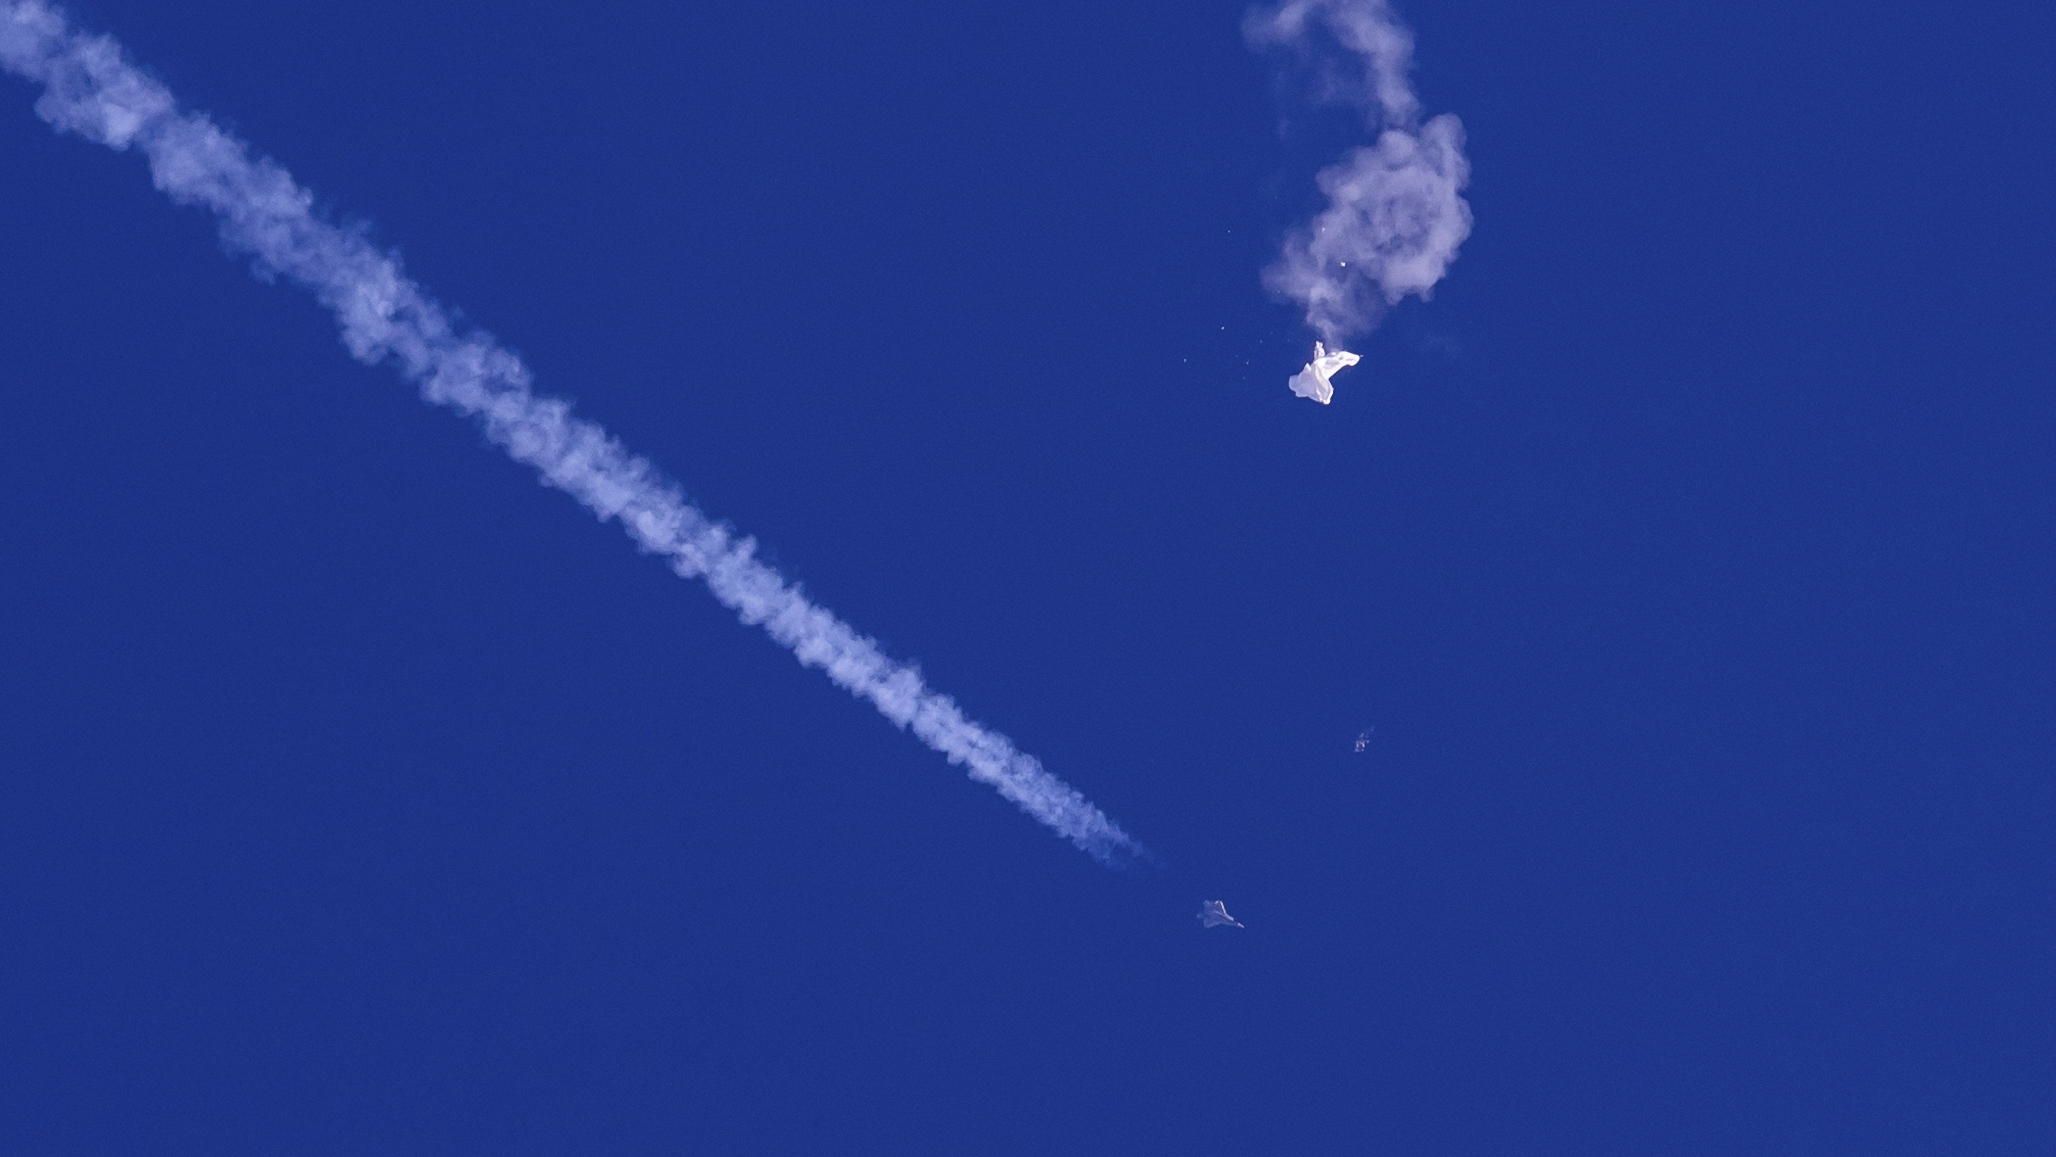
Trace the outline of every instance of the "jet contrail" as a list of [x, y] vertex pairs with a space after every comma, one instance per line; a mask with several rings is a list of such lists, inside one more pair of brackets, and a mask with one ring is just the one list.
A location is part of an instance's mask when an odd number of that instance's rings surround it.
[[180, 110], [169, 91], [131, 64], [113, 38], [78, 33], [62, 13], [42, 0], [0, 0], [0, 67], [46, 87], [34, 108], [51, 125], [119, 150], [135, 146], [147, 157], [155, 186], [177, 203], [202, 205], [217, 215], [225, 245], [253, 255], [259, 275], [281, 275], [306, 287], [334, 314], [349, 352], [365, 363], [390, 362], [428, 398], [478, 420], [489, 438], [603, 519], [616, 519], [644, 551], [663, 556], [680, 577], [703, 579], [716, 598], [843, 687], [1095, 858], [1115, 866], [1150, 857], [1117, 824], [1005, 737], [967, 718], [953, 700], [928, 688], [915, 667], [896, 661], [754, 556], [755, 541], [710, 520], [647, 460], [628, 452], [599, 425], [572, 416], [567, 402], [532, 393], [529, 372], [517, 357], [480, 332], [459, 332], [451, 316], [403, 273], [396, 259], [375, 249], [358, 234], [317, 218], [310, 195], [279, 164], [256, 155], [201, 114]]
[[1309, 78], [1308, 100], [1361, 111], [1377, 143], [1355, 149], [1317, 175], [1317, 184], [1330, 203], [1312, 221], [1287, 235], [1280, 258], [1264, 271], [1264, 283], [1274, 294], [1303, 306], [1307, 325], [1334, 347], [1375, 327], [1386, 309], [1410, 293], [1426, 299], [1471, 230], [1471, 213], [1460, 193], [1469, 176], [1461, 123], [1450, 113], [1420, 122], [1419, 102], [1408, 80], [1413, 42], [1386, 0], [1287, 0], [1274, 6], [1250, 11], [1244, 26], [1252, 47], [1278, 53]]

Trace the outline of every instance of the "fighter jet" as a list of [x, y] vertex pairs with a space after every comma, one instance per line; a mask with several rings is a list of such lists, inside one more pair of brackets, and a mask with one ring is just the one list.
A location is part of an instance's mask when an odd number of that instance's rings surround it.
[[1224, 901], [1212, 900], [1203, 903], [1198, 915], [1204, 927], [1209, 928], [1222, 925], [1230, 925], [1240, 928], [1245, 926], [1229, 916], [1225, 909]]
[[1328, 354], [1321, 342], [1316, 342], [1314, 359], [1289, 380], [1291, 392], [1298, 396], [1309, 398], [1321, 404], [1330, 404], [1332, 396], [1331, 376], [1343, 368], [1357, 364], [1360, 360], [1358, 355], [1345, 351]]

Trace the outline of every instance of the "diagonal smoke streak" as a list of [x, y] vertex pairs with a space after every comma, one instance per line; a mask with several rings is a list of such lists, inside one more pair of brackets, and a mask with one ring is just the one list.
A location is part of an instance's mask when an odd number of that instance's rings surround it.
[[1287, 235], [1280, 257], [1264, 271], [1264, 283], [1275, 295], [1302, 305], [1307, 324], [1332, 346], [1375, 328], [1386, 308], [1410, 294], [1428, 298], [1471, 230], [1471, 212], [1460, 194], [1469, 177], [1462, 126], [1452, 113], [1419, 122], [1419, 102], [1408, 79], [1414, 41], [1384, 0], [1284, 0], [1249, 13], [1244, 32], [1252, 47], [1286, 57], [1289, 68], [1307, 73], [1309, 100], [1360, 110], [1377, 143], [1353, 149], [1316, 178], [1329, 205], [1309, 223]]
[[253, 255], [260, 275], [282, 275], [308, 288], [335, 315], [350, 353], [367, 364], [390, 361], [431, 400], [478, 420], [491, 439], [603, 519], [616, 519], [643, 550], [663, 556], [681, 577], [702, 579], [717, 599], [855, 695], [1101, 862], [1120, 865], [1149, 855], [1113, 821], [1003, 736], [968, 719], [951, 699], [928, 688], [915, 668], [898, 662], [754, 557], [755, 543], [708, 519], [646, 460], [629, 453], [597, 424], [571, 416], [567, 402], [531, 393], [529, 373], [517, 357], [480, 332], [459, 333], [450, 316], [363, 237], [321, 220], [311, 211], [312, 197], [275, 162], [259, 157], [199, 113], [181, 111], [167, 89], [131, 65], [114, 39], [82, 34], [44, 0], [0, 0], [0, 67], [46, 87], [35, 111], [52, 125], [119, 150], [135, 145], [148, 158], [155, 186], [180, 204], [200, 204], [217, 215], [225, 244]]

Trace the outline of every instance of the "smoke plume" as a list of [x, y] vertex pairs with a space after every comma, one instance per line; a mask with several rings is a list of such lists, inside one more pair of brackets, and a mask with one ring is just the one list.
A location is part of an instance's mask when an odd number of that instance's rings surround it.
[[1409, 79], [1413, 41], [1385, 0], [1288, 0], [1275, 6], [1251, 11], [1244, 25], [1253, 48], [1276, 55], [1312, 103], [1347, 107], [1361, 113], [1375, 143], [1353, 149], [1317, 175], [1328, 207], [1286, 237], [1280, 257], [1264, 271], [1264, 285], [1279, 297], [1302, 305], [1307, 325], [1328, 344], [1337, 347], [1375, 327], [1386, 309], [1410, 293], [1425, 299], [1445, 273], [1471, 228], [1471, 211], [1460, 195], [1469, 177], [1461, 124], [1451, 113], [1420, 122], [1419, 103]]

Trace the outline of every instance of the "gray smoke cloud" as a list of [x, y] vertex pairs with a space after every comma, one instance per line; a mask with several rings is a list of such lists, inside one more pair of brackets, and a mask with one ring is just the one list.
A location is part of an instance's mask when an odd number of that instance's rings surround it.
[[1308, 88], [1303, 97], [1317, 104], [1344, 106], [1361, 112], [1375, 143], [1353, 149], [1318, 174], [1317, 183], [1328, 202], [1325, 210], [1287, 235], [1280, 257], [1264, 271], [1264, 285], [1277, 296], [1303, 306], [1306, 322], [1327, 344], [1339, 346], [1375, 327], [1386, 309], [1411, 293], [1425, 299], [1446, 272], [1471, 228], [1471, 212], [1460, 194], [1469, 179], [1462, 125], [1448, 113], [1422, 122], [1409, 77], [1413, 40], [1385, 0], [1289, 0], [1251, 11], [1244, 30], [1251, 47], [1277, 56]]
[[1000, 734], [969, 719], [951, 699], [928, 688], [916, 668], [887, 657], [876, 644], [824, 609], [754, 556], [755, 542], [708, 518], [650, 463], [626, 450], [600, 426], [573, 416], [567, 402], [532, 393], [529, 372], [516, 356], [482, 333], [463, 330], [389, 257], [352, 232], [317, 218], [311, 194], [276, 163], [258, 156], [203, 115], [181, 110], [168, 90], [130, 64], [114, 39], [77, 32], [60, 11], [39, 0], [0, 3], [0, 68], [45, 86], [35, 111], [55, 127], [119, 150], [135, 147], [147, 158], [154, 185], [177, 203], [201, 206], [216, 214], [226, 246], [252, 256], [259, 273], [300, 283], [334, 314], [350, 354], [367, 363], [389, 363], [433, 401], [476, 420], [490, 439], [604, 520], [617, 520], [642, 550], [661, 556], [680, 577], [701, 579], [718, 600], [856, 696], [1102, 863], [1120, 865], [1149, 855], [1104, 813]]

